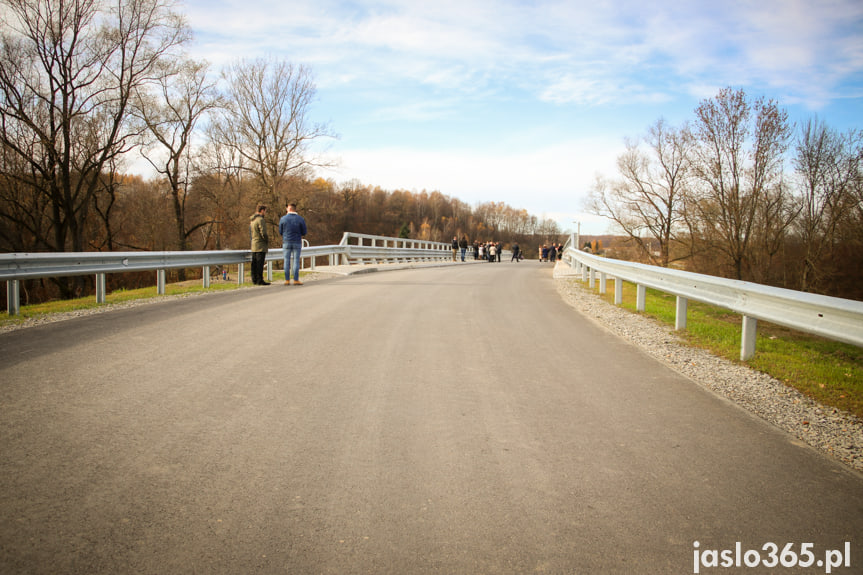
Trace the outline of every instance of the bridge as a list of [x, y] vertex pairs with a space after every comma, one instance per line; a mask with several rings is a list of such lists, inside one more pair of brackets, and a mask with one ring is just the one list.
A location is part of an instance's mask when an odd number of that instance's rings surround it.
[[574, 311], [555, 292], [550, 266], [526, 262], [426, 268], [315, 281], [301, 288], [278, 285], [175, 300], [0, 334], [0, 573], [116, 574], [121, 573], [412, 573], [860, 573], [863, 568], [863, 477], [653, 360]]

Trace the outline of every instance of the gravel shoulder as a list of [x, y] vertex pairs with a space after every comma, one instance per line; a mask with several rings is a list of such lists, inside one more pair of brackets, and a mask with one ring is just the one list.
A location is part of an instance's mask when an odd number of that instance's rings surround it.
[[846, 464], [857, 471], [863, 471], [863, 420], [851, 414], [820, 404], [769, 375], [712, 355], [708, 351], [684, 345], [672, 329], [648, 317], [635, 314], [606, 302], [569, 273], [567, 266], [556, 266], [554, 276], [557, 291], [568, 304], [604, 328], [638, 346], [647, 353], [700, 385], [741, 406], [754, 414], [786, 431], [798, 439]]

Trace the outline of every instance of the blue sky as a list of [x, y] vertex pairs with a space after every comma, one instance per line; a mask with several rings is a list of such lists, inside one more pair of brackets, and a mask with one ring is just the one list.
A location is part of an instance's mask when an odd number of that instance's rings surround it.
[[216, 69], [235, 58], [275, 57], [311, 67], [318, 90], [310, 119], [328, 123], [340, 138], [331, 142], [328, 153], [339, 160], [339, 168], [318, 174], [342, 183], [353, 179], [390, 190], [435, 190], [472, 204], [497, 200], [558, 221], [565, 230], [582, 221], [582, 233], [605, 232], [608, 224], [582, 212], [582, 202], [598, 174], [615, 176], [615, 159], [623, 150], [625, 138], [637, 138], [661, 116], [673, 124], [692, 119], [696, 104], [727, 86], [744, 89], [749, 96], [775, 98], [796, 122], [816, 115], [835, 129], [863, 128], [863, 2], [856, 0], [659, 1], [419, 0], [186, 0], [181, 4], [196, 37], [191, 56], [209, 60]]

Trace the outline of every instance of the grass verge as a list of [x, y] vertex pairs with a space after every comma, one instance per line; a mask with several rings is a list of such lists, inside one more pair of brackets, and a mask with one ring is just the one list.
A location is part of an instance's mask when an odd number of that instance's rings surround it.
[[[766, 373], [825, 405], [835, 407], [863, 417], [863, 349], [850, 345], [803, 333], [759, 320], [755, 357], [745, 362], [740, 362], [741, 328], [742, 318], [736, 313], [700, 302], [688, 301], [687, 329], [679, 335], [691, 346], [707, 349], [714, 354], [736, 363], [742, 363], [754, 369]], [[675, 320], [676, 297], [648, 288], [644, 314], [673, 327]], [[624, 282], [622, 308], [636, 312], [636, 285]], [[600, 296], [609, 303], [614, 302], [613, 284]]]
[[[21, 305], [19, 316], [0, 315], [0, 328], [24, 323], [29, 319], [38, 318], [52, 314], [63, 313], [100, 307], [96, 302], [95, 295], [69, 300], [57, 300], [31, 305]], [[228, 291], [251, 286], [251, 277], [247, 272], [244, 276], [244, 284], [239, 284], [234, 280], [224, 282], [214, 278], [209, 288], [204, 288], [200, 279], [177, 283], [166, 284], [166, 296], [218, 291]], [[158, 294], [156, 286], [129, 290], [121, 289], [116, 290], [106, 295], [106, 304], [116, 304], [130, 301], [163, 297]], [[273, 283], [282, 283], [275, 278], [284, 274], [279, 270], [274, 273]], [[300, 270], [301, 278], [311, 272], [307, 270]]]
[[[29, 319], [38, 318], [52, 314], [65, 313], [101, 307], [104, 304], [98, 304], [94, 295], [70, 300], [58, 300], [28, 305], [21, 305], [19, 316], [0, 316], [0, 327], [23, 323]], [[210, 288], [204, 289], [199, 279], [194, 286], [184, 283], [166, 284], [166, 296], [180, 295], [216, 291], [227, 291], [244, 287], [235, 283], [212, 283]], [[106, 295], [106, 304], [117, 304], [131, 301], [163, 297], [158, 294], [156, 286], [129, 290], [123, 289], [116, 290]]]

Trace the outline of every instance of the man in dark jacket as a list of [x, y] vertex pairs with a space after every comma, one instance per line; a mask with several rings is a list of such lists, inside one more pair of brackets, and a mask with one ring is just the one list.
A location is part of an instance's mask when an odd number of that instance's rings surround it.
[[285, 285], [291, 285], [291, 275], [293, 280], [293, 285], [303, 285], [299, 280], [299, 272], [302, 242], [302, 238], [307, 232], [306, 223], [303, 217], [296, 212], [296, 205], [292, 203], [287, 206], [285, 215], [279, 221], [279, 231], [283, 239], [282, 243], [285, 274]]

